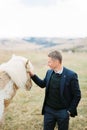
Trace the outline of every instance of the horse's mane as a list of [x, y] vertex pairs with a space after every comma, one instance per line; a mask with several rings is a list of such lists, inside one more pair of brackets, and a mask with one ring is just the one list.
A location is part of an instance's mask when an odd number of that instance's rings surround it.
[[0, 71], [5, 71], [10, 77], [17, 86], [21, 88], [24, 88], [25, 85], [27, 80], [26, 70], [25, 65], [27, 61], [27, 59], [23, 57], [19, 56], [12, 56], [12, 58], [7, 62], [0, 65]]

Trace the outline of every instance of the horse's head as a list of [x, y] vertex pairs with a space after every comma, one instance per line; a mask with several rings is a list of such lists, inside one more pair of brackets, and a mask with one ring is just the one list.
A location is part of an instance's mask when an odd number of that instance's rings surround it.
[[9, 65], [11, 69], [10, 72], [10, 76], [12, 80], [13, 80], [18, 88], [22, 88], [27, 90], [31, 90], [30, 89], [32, 86], [31, 78], [28, 72], [29, 72], [29, 71], [32, 67], [32, 65], [28, 59], [24, 57], [20, 56], [13, 55], [11, 59], [8, 63], [8, 67]]
[[26, 75], [26, 82], [24, 86], [24, 87], [26, 90], [30, 90], [32, 86], [31, 78], [28, 72], [29, 72], [29, 69], [30, 71], [33, 67], [31, 63], [27, 58], [20, 56], [14, 56], [16, 55], [12, 56], [17, 59], [16, 60], [18, 59], [19, 60], [24, 64]]
[[29, 70], [32, 70], [33, 68], [33, 67], [30, 61], [28, 61], [30, 60], [26, 58], [21, 56], [18, 56], [19, 59], [24, 62], [24, 63], [26, 74], [27, 79], [25, 84], [25, 88], [26, 90], [30, 90], [32, 86], [32, 83], [31, 78], [29, 74]]

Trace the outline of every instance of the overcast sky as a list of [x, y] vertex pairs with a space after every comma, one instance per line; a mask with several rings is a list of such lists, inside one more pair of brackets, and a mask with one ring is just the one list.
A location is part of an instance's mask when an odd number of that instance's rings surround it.
[[87, 0], [0, 0], [0, 38], [4, 38], [21, 37], [36, 36], [45, 37], [65, 37], [69, 38], [78, 37], [87, 37]]

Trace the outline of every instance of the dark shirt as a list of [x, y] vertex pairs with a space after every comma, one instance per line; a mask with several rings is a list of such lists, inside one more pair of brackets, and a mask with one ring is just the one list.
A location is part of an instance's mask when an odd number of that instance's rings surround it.
[[52, 76], [51, 77], [49, 85], [49, 89], [47, 97], [46, 104], [47, 105], [55, 109], [59, 109], [57, 110], [61, 109], [64, 109], [65, 107], [61, 101], [60, 94], [60, 82], [62, 74], [58, 75], [60, 74], [53, 72]]

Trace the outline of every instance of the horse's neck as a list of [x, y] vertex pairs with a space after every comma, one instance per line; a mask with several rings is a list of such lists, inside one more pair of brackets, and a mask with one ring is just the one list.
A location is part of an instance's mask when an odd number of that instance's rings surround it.
[[7, 93], [9, 93], [9, 97], [7, 94], [7, 98], [4, 99], [5, 108], [9, 105], [11, 100], [12, 100], [15, 95], [17, 90], [18, 90], [18, 88], [13, 82], [12, 89]]
[[4, 71], [0, 71], [0, 90], [4, 89], [7, 83], [11, 80], [7, 73]]
[[13, 85], [13, 89], [16, 91], [20, 88], [14, 83]]

